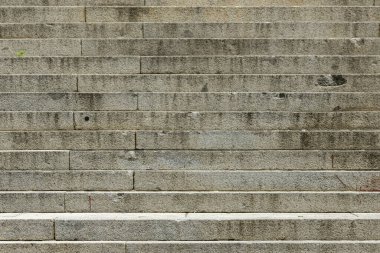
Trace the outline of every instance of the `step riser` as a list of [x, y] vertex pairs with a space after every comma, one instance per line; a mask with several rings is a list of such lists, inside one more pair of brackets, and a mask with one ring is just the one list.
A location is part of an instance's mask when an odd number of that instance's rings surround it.
[[127, 170], [131, 169], [138, 170], [198, 170], [202, 171], [207, 170], [316, 170], [378, 170], [380, 163], [380, 151], [276, 151], [272, 150], [260, 151], [169, 151], [132, 151], [124, 150], [122, 151], [0, 151], [0, 170], [80, 170]]
[[320, 193], [314, 192], [292, 193], [288, 192], [276, 193], [245, 192], [233, 193], [229, 192], [223, 193], [192, 192], [188, 193], [168, 192], [126, 192], [78, 193], [74, 192], [60, 193], [53, 192], [33, 193], [14, 192], [10, 193], [2, 192], [0, 196], [1, 205], [0, 212], [52, 213], [57, 212], [130, 213], [138, 212], [140, 213], [159, 212], [163, 213], [167, 212], [210, 213], [224, 212], [233, 213], [272, 212], [276, 213], [311, 212], [315, 213], [334, 212], [377, 212], [380, 207], [380, 194], [374, 193], [346, 193], [338, 192]]
[[3, 58], [0, 64], [0, 74], [134, 74], [140, 73], [143, 74], [333, 74], [337, 73], [342, 74], [376, 74], [379, 70], [379, 57], [375, 56], [290, 56], [244, 56], [240, 57], [236, 56], [224, 57], [220, 56], [210, 57], [145, 57], [131, 56], [129, 57], [48, 57]]
[[308, 39], [313, 38], [362, 38], [379, 37], [378, 32], [379, 24], [375, 22], [373, 23], [266, 23], [207, 23], [203, 24], [191, 23], [173, 23], [169, 24], [149, 23], [77, 23], [25, 24], [0, 24], [0, 38], [5, 39], [46, 38], [144, 38], [250, 38], [304, 38]]
[[283, 8], [273, 7], [246, 7], [242, 8], [204, 7], [140, 7], [131, 8], [125, 7], [87, 7], [86, 14], [86, 21], [89, 22], [273, 22], [284, 21], [299, 22], [310, 21], [308, 22], [319, 21], [337, 22], [346, 21], [350, 22], [371, 21], [378, 21], [380, 17], [376, 7], [350, 7], [346, 8], [338, 7], [314, 7], [310, 8], [294, 7]]
[[82, 52], [84, 56], [112, 56], [129, 55], [152, 56], [156, 55], [160, 56], [173, 55], [266, 55], [362, 55], [376, 55], [380, 50], [380, 44], [378, 40], [362, 39], [340, 40], [320, 40], [316, 39], [312, 40], [274, 40], [256, 39], [214, 40], [206, 39], [200, 40], [194, 39], [190, 40], [184, 39], [179, 40], [173, 39], [155, 40], [151, 39], [147, 40], [82, 40]]
[[[113, 76], [107, 75], [100, 76], [94, 75], [78, 76], [79, 92], [129, 92], [133, 91], [140, 92], [253, 92], [257, 91], [264, 92], [330, 92], [334, 91], [339, 92], [378, 92], [380, 89], [380, 76], [376, 75], [306, 75], [138, 75]], [[9, 79], [6, 89], [17, 89], [18, 80]], [[16, 87], [10, 85], [15, 82]], [[38, 85], [36, 85], [33, 89], [37, 89]], [[346, 82], [343, 86], [341, 81]], [[25, 83], [29, 80], [25, 78]], [[40, 89], [45, 88], [43, 85]]]

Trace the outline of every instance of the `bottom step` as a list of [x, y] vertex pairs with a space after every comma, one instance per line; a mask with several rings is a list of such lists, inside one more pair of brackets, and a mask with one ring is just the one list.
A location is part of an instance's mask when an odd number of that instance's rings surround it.
[[30, 242], [0, 242], [0, 253], [201, 253], [288, 253], [376, 253], [380, 253], [380, 241], [341, 241], [337, 242], [327, 241], [259, 241], [255, 242], [239, 241], [230, 242], [226, 241], [210, 242], [195, 241], [193, 242], [150, 242], [148, 241], [136, 242], [59, 242], [54, 241], [40, 242], [32, 241]]

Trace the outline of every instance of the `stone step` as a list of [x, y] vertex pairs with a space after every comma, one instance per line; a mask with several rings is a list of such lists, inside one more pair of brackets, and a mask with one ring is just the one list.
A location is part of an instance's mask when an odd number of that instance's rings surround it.
[[[157, 57], [153, 56], [151, 57], [141, 57], [141, 73], [146, 74], [317, 74], [332, 74], [336, 73], [345, 74], [375, 74], [379, 73], [380, 67], [380, 56], [198, 56], [175, 56]], [[4, 74], [7, 70], [2, 71]], [[15, 63], [13, 67], [17, 67]]]
[[0, 52], [0, 57], [14, 57], [37, 56], [81, 56], [81, 40], [77, 39], [18, 39], [6, 40], [0, 39], [0, 48], [2, 49]]
[[60, 170], [52, 171], [12, 171], [0, 171], [0, 191], [79, 191], [118, 191], [133, 190], [133, 171], [99, 171], [58, 171]]
[[255, 252], [266, 253], [280, 253], [287, 252], [310, 253], [330, 252], [339, 253], [377, 253], [380, 249], [380, 241], [232, 241], [221, 241], [215, 242], [195, 241], [191, 242], [187, 241], [178, 242], [172, 241], [165, 242], [153, 241], [145, 241], [139, 242], [135, 241], [119, 242], [112, 242], [96, 241], [92, 242], [84, 241], [79, 242], [67, 241], [32, 241], [28, 242], [24, 241], [10, 241], [8, 242], [0, 242], [0, 253], [52, 253], [75, 253], [79, 252], [84, 253], [142, 253], [186, 253], [191, 252], [195, 253], [208, 252], [228, 253], [232, 252], [237, 253], [251, 253]]
[[59, 130], [132, 130], [138, 129], [141, 130], [301, 130], [305, 129], [312, 130], [341, 130], [348, 129], [353, 130], [376, 129], [380, 129], [380, 112], [334, 112], [330, 113], [312, 112], [308, 113], [276, 112], [136, 112], [131, 111], [125, 112], [112, 111], [104, 112], [80, 112], [76, 113], [70, 112], [0, 112], [0, 131], [26, 131]]
[[135, 171], [134, 180], [134, 189], [138, 191], [202, 191], [206, 190], [225, 191], [367, 191], [371, 192], [380, 191], [380, 172], [369, 171], [363, 172], [352, 171], [348, 172], [332, 171], [309, 171], [305, 172], [293, 171], [289, 172], [277, 171], [183, 171]]
[[270, 23], [266, 22], [262, 23], [115, 23], [111, 22], [105, 23], [73, 23], [26, 23], [20, 24], [16, 23], [0, 24], [0, 39], [51, 38], [156, 38], [303, 38], [307, 39], [314, 38], [378, 38], [379, 22], [360, 23], [308, 22], [297, 23], [291, 22]]
[[145, 57], [134, 56], [120, 57], [23, 57], [1, 58], [0, 63], [0, 74], [337, 74], [375, 74], [379, 73], [379, 56], [365, 56], [360, 56], [167, 56], [161, 57], [157, 56]]
[[[0, 6], [99, 6], [144, 6], [144, 0], [0, 0]], [[366, 2], [367, 0], [360, 0], [361, 4], [353, 2], [349, 4], [355, 6], [355, 5], [370, 6], [371, 4]], [[342, 5], [339, 1], [335, 5]], [[343, 6], [345, 6], [344, 4], [343, 2]]]
[[2, 6], [4, 7], [0, 7], [0, 23], [49, 23], [62, 22], [66, 23], [75, 22], [85, 22], [86, 18], [86, 13], [84, 7], [6, 7]]
[[52, 191], [38, 192], [6, 191], [8, 192], [0, 192], [0, 212], [28, 212], [45, 213], [66, 212], [70, 213], [75, 212], [102, 213], [107, 212], [126, 213], [137, 212], [141, 213], [158, 212], [171, 213], [175, 212], [204, 213], [226, 212], [232, 213], [273, 212], [271, 213], [285, 212], [289, 213], [296, 212], [312, 212], [316, 213], [331, 212], [359, 212], [363, 213], [376, 212], [380, 209], [380, 193], [372, 192], [211, 192], [207, 191], [203, 192], [138, 192], [134, 191], [124, 192], [73, 192], [56, 192]]
[[[314, 150], [310, 151], [304, 150], [275, 150], [253, 151], [225, 151], [221, 150], [211, 151], [179, 150], [121, 150], [119, 151], [109, 150], [107, 151], [70, 151], [70, 169], [75, 170], [127, 170], [131, 169], [136, 170], [198, 170], [202, 171], [213, 170], [326, 170], [343, 170], [348, 171], [353, 170], [357, 171], [362, 170], [379, 170], [380, 160], [380, 151], [371, 150], [361, 151], [339, 151], [335, 150], [329, 151]], [[32, 168], [51, 169], [52, 165], [44, 167], [34, 167], [29, 161], [29, 153], [24, 154], [24, 151], [10, 151], [4, 154], [0, 152], [0, 156], [9, 161], [10, 157], [19, 157], [26, 162], [23, 164], [17, 164], [6, 162], [2, 169], [34, 169]], [[67, 160], [63, 160], [55, 169], [67, 169]], [[38, 155], [43, 157], [43, 153]]]
[[156, 74], [108, 75], [20, 75], [15, 74], [11, 75], [0, 75], [0, 92], [42, 92], [55, 93], [74, 92], [91, 93], [98, 92], [102, 93], [119, 92], [313, 92], [378, 92], [380, 89], [380, 75], [359, 75], [355, 74], [337, 75], [255, 75], [249, 74], [243, 75], [225, 74], [223, 75], [211, 74], [196, 75], [198, 74], [182, 75]]
[[50, 56], [126, 56], [131, 55], [140, 56], [173, 56], [218, 55], [376, 55], [380, 50], [380, 39], [370, 38], [365, 39], [100, 39], [85, 39], [81, 40], [77, 39], [24, 39], [0, 40], [0, 57]]
[[0, 132], [0, 150], [57, 150], [74, 149], [83, 150], [106, 149], [135, 149], [135, 133], [128, 131], [28, 131], [19, 131], [15, 132], [9, 131]]
[[[78, 76], [78, 90], [81, 92], [378, 92], [380, 89], [380, 75], [356, 75], [352, 74], [344, 75], [276, 75], [272, 74], [266, 75], [232, 75], [228, 74], [222, 75], [199, 75], [195, 74], [187, 75], [152, 74], [148, 75], [82, 75]], [[43, 80], [42, 84], [35, 84], [35, 76], [0, 76], [0, 80], [6, 80], [0, 83], [0, 88], [4, 92], [8, 91], [13, 92], [18, 90], [18, 86], [25, 87], [28, 89], [40, 91], [50, 91], [48, 84], [52, 78], [54, 80], [59, 78], [39, 76]], [[64, 89], [71, 88], [70, 81], [66, 86], [63, 80], [67, 79], [63, 77], [53, 83]], [[59, 92], [59, 90], [52, 92]]]
[[[368, 7], [86, 7], [86, 22], [276, 22], [283, 21], [302, 22], [309, 21], [344, 22], [379, 21], [380, 15], [379, 8], [374, 6]], [[6, 19], [9, 23], [14, 19]]]
[[78, 85], [77, 81], [78, 79], [76, 75], [19, 75], [0, 75], [0, 92], [50, 92], [54, 93], [73, 92], [78, 92]]
[[371, 0], [310, 0], [306, 1], [300, 0], [296, 1], [288, 0], [215, 0], [191, 0], [185, 2], [181, 0], [106, 0], [46, 0], [0, 0], [0, 6], [98, 6], [144, 6], [144, 1], [146, 6], [325, 6], [375, 6], [379, 4]]
[[14, 150], [0, 151], [0, 170], [95, 170], [199, 170], [203, 171], [212, 170], [304, 170], [343, 170], [347, 171], [354, 170], [378, 170], [380, 163], [380, 151], [372, 150], [358, 151], [345, 151], [293, 150], [229, 151], [161, 150], [120, 150], [74, 151], [59, 150], [55, 151], [43, 150], [30, 150], [26, 151]]
[[14, 151], [11, 150], [7, 151], [0, 151], [0, 170], [70, 170], [70, 155], [69, 151], [62, 150], [60, 151], [22, 151]]
[[[137, 110], [137, 95], [134, 93], [0, 93], [0, 110], [3, 111], [76, 111], [87, 110], [91, 111], [106, 110]], [[12, 122], [4, 122], [8, 124]]]
[[[271, 92], [267, 93], [0, 93], [0, 111], [88, 111], [89, 115], [82, 118], [78, 115], [79, 124], [85, 123], [90, 126], [94, 123], [91, 119], [92, 111], [115, 111], [126, 110], [130, 111], [137, 110], [155, 113], [154, 111], [184, 111], [188, 113], [192, 111], [189, 115], [193, 117], [199, 116], [199, 111], [227, 112], [237, 111], [249, 113], [264, 111], [303, 112], [343, 112], [380, 111], [380, 93], [293, 93], [274, 93]], [[9, 112], [4, 112], [3, 117], [10, 117]], [[13, 122], [3, 122], [10, 125]], [[98, 115], [101, 121], [101, 114]]]
[[[380, 50], [380, 39], [365, 39], [100, 39], [86, 39], [82, 40], [82, 54], [85, 56], [120, 56], [124, 55], [159, 56], [193, 55], [293, 55], [376, 55]], [[8, 55], [7, 51], [0, 55]], [[8, 45], [9, 40], [3, 43]], [[60, 54], [60, 52], [53, 52], [50, 53]], [[41, 45], [43, 42], [36, 41]], [[17, 47], [18, 41], [14, 47]], [[13, 45], [13, 41], [9, 44]], [[46, 53], [49, 53], [48, 48]]]
[[138, 93], [138, 110], [149, 111], [250, 111], [299, 111], [305, 112], [348, 111], [375, 111], [380, 109], [380, 93], [336, 93], [332, 92], [328, 93], [236, 93], [206, 93]]
[[[380, 112], [344, 112], [322, 113], [262, 112], [79, 112], [74, 114], [75, 119], [75, 129], [98, 130], [211, 130], [300, 130], [304, 129], [313, 130], [337, 130], [348, 129], [352, 130], [375, 129], [380, 129]], [[16, 113], [10, 112], [4, 113], [0, 113], [0, 130], [42, 130], [73, 129], [72, 117], [71, 113], [59, 113]], [[60, 124], [54, 120], [54, 116], [60, 118], [65, 124]], [[29, 121], [25, 121], [28, 116], [33, 118]], [[63, 117], [67, 115], [67, 120]], [[13, 120], [8, 119], [13, 116]], [[6, 121], [1, 121], [2, 117]]]
[[136, 57], [23, 57], [1, 58], [0, 61], [0, 74], [121, 74], [140, 73], [140, 58], [135, 56]]
[[[136, 132], [136, 149], [163, 150], [167, 149], [182, 150], [186, 149], [207, 150], [261, 150], [271, 149], [302, 150], [322, 150], [326, 149], [333, 150], [355, 150], [372, 149], [376, 150], [380, 148], [380, 131], [308, 131], [304, 130], [300, 131], [270, 131], [265, 131], [140, 131]], [[22, 146], [9, 140], [6, 144], [0, 145], [0, 148], [7, 144], [13, 147]], [[5, 136], [13, 136], [10, 132]]]
[[252, 240], [330, 240], [334, 241], [349, 240], [380, 240], [380, 215], [376, 213], [367, 214], [359, 213], [327, 213], [323, 214], [309, 213], [279, 214], [257, 213], [245, 214], [241, 213], [231, 214], [183, 214], [179, 213], [167, 214], [160, 213], [150, 214], [131, 213], [127, 214], [114, 214], [110, 213], [94, 214], [87, 213], [79, 214], [13, 214], [0, 214], [0, 239], [5, 240], [47, 240], [70, 241], [125, 241], [129, 240], [136, 241], [192, 241], [241, 240], [245, 241]]

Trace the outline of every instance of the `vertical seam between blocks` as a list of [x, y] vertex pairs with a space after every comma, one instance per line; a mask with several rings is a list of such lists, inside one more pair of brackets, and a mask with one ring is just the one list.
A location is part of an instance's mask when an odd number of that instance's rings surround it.
[[64, 192], [63, 194], [64, 200], [64, 204], [63, 202], [64, 206], [64, 213], [66, 213], [66, 192]]
[[80, 39], [80, 52], [81, 50], [80, 55], [83, 56], [83, 39]]
[[145, 23], [142, 23], [142, 38], [145, 38]]
[[53, 240], [56, 241], [56, 221], [57, 220], [53, 219]]
[[132, 171], [132, 191], [135, 191], [135, 171]]
[[79, 92], [79, 76], [77, 73], [76, 78], [76, 92]]
[[84, 22], [87, 23], [87, 6], [85, 6], [84, 9]]
[[69, 166], [69, 170], [71, 170], [71, 150], [69, 150], [69, 160], [68, 164]]

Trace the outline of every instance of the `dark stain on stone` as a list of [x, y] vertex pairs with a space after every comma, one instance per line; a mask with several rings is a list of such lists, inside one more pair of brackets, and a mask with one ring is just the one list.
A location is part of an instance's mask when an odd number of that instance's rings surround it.
[[347, 83], [347, 80], [341, 75], [326, 75], [319, 77], [317, 80], [319, 86], [341, 86]]
[[333, 108], [333, 111], [340, 111], [342, 108], [339, 106], [335, 106], [337, 107]]
[[85, 116], [84, 119], [85, 121], [89, 121], [90, 120], [89, 116]]
[[201, 90], [201, 92], [208, 92], [208, 87], [206, 83]]

